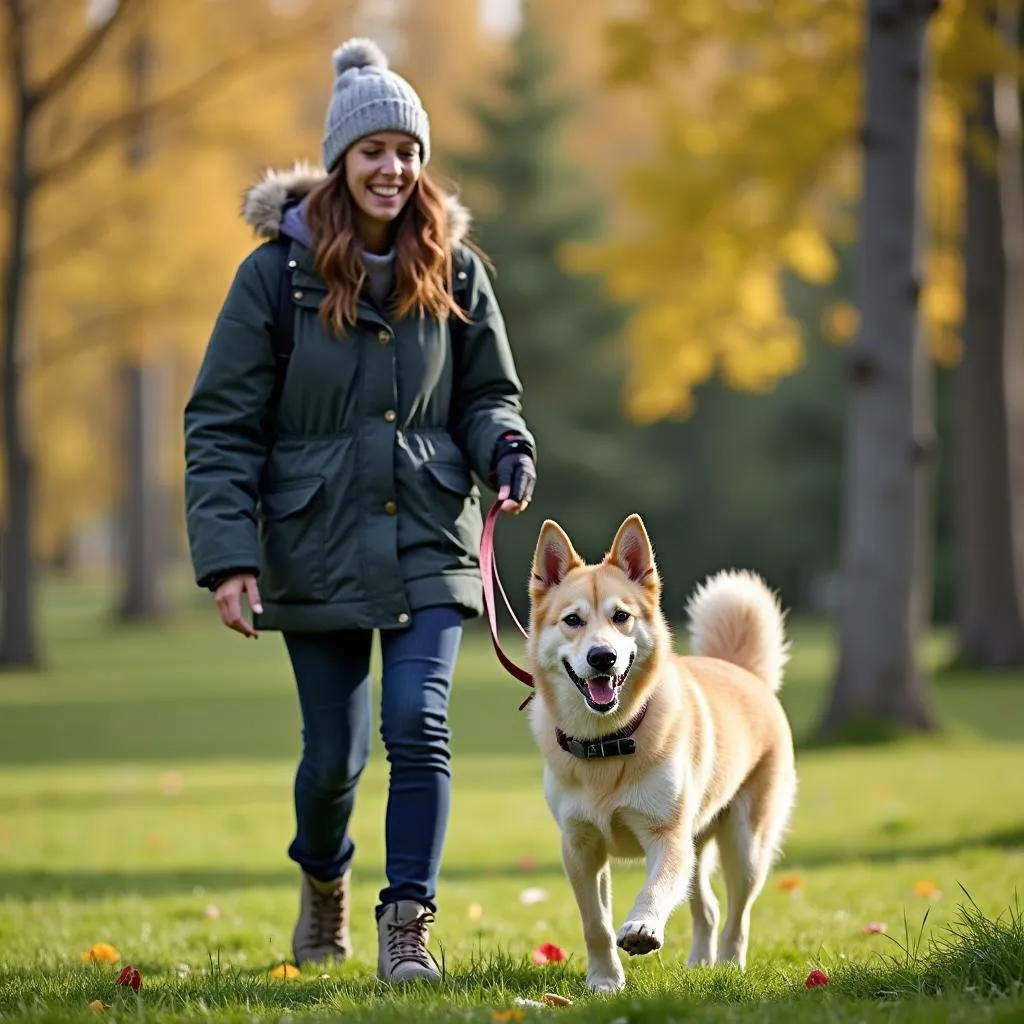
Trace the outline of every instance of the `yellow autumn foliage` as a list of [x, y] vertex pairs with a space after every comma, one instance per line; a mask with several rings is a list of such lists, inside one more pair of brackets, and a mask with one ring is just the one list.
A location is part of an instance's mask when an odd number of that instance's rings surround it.
[[[851, 210], [862, 189], [859, 135], [863, 86], [863, 0], [781, 0], [773, 5], [721, 5], [704, 0], [688, 4], [650, 0], [642, 8], [630, 7], [610, 28], [613, 76], [626, 88], [645, 90], [659, 120], [656, 151], [634, 163], [623, 183], [628, 228], [609, 241], [572, 255], [574, 266], [607, 273], [610, 295], [637, 308], [628, 332], [631, 360], [631, 413], [644, 421], [693, 411], [693, 390], [717, 371], [731, 387], [761, 392], [803, 364], [804, 331], [787, 313], [780, 286], [786, 270], [815, 285], [832, 281], [838, 269], [836, 249], [856, 242], [857, 225]], [[933, 358], [948, 365], [958, 360], [964, 307], [962, 262], [964, 113], [976, 84], [1010, 59], [988, 22], [985, 6], [949, 0], [932, 20], [929, 42], [935, 72], [926, 111], [925, 198], [928, 244], [921, 297], [922, 321]], [[822, 331], [833, 344], [849, 341], [858, 329], [858, 311], [846, 302], [828, 308], [822, 319]], [[972, 151], [984, 154], [991, 140], [971, 139]], [[665, 88], [669, 75], [684, 87]]]

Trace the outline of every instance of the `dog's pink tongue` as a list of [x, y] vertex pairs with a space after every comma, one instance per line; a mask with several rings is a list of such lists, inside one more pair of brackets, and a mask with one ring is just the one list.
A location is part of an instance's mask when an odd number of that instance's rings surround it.
[[596, 704], [608, 704], [613, 701], [615, 696], [613, 683], [610, 678], [605, 677], [588, 681], [587, 686], [589, 697]]

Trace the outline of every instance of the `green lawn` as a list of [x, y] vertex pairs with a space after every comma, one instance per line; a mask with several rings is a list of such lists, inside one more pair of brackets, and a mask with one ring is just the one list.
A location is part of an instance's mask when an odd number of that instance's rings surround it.
[[[396, 994], [375, 985], [372, 910], [382, 880], [385, 767], [380, 743], [362, 785], [355, 818], [354, 959], [340, 968], [285, 983], [268, 975], [286, 957], [297, 899], [296, 872], [284, 854], [292, 829], [290, 790], [298, 744], [298, 716], [282, 644], [273, 633], [248, 643], [223, 629], [191, 599], [164, 630], [114, 630], [96, 593], [64, 585], [45, 594], [48, 672], [0, 677], [0, 1019], [92, 1019], [90, 1000], [103, 1000], [112, 1018], [157, 1021], [199, 1016], [212, 1021], [343, 1015], [346, 1020], [445, 1019], [483, 1022], [547, 991], [573, 998], [573, 1009], [525, 1009], [526, 1020], [555, 1015], [568, 1021], [968, 1021], [1024, 1019], [1024, 947], [993, 974], [994, 953], [981, 951], [982, 975], [969, 981], [942, 971], [930, 984], [924, 959], [899, 972], [878, 954], [906, 959], [894, 940], [946, 938], [967, 889], [983, 913], [994, 918], [1013, 904], [1024, 866], [1024, 676], [940, 675], [936, 700], [952, 731], [941, 740], [876, 747], [800, 750], [800, 799], [784, 857], [755, 908], [749, 970], [687, 970], [689, 911], [675, 913], [662, 954], [626, 962], [627, 992], [613, 1000], [589, 998], [583, 984], [583, 948], [575, 905], [559, 864], [557, 832], [542, 801], [539, 760], [517, 706], [524, 688], [499, 672], [484, 633], [475, 628], [467, 639], [453, 700], [455, 801], [441, 884], [435, 951], [444, 955], [448, 978], [439, 992]], [[795, 631], [795, 658], [783, 696], [799, 738], [806, 735], [820, 709], [833, 658], [825, 630], [806, 624]], [[111, 943], [145, 975], [140, 997], [114, 986], [115, 966], [84, 967], [80, 952], [100, 941]], [[627, 909], [642, 876], [639, 866], [621, 866], [614, 874], [618, 917]], [[567, 964], [535, 968], [529, 954], [541, 942], [557, 942], [570, 954]], [[830, 974], [829, 988], [808, 992], [803, 979], [816, 966]], [[904, 993], [918, 985], [934, 995], [878, 996], [891, 987]], [[889, 936], [863, 933], [872, 920], [887, 923]], [[947, 654], [940, 637], [928, 649], [937, 665]], [[539, 903], [520, 901], [529, 888], [547, 892]], [[914, 891], [920, 881], [938, 889], [932, 898]]]

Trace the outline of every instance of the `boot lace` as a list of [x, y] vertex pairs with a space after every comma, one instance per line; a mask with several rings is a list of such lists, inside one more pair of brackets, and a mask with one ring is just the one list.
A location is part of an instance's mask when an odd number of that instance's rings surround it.
[[316, 946], [337, 945], [341, 940], [341, 926], [344, 916], [344, 890], [340, 883], [327, 891], [310, 885], [311, 908], [309, 941]]
[[435, 968], [436, 964], [426, 947], [426, 930], [434, 923], [435, 917], [430, 911], [424, 910], [419, 916], [407, 922], [389, 923], [387, 943], [389, 956], [394, 964], [403, 961], [411, 961], [429, 968]]

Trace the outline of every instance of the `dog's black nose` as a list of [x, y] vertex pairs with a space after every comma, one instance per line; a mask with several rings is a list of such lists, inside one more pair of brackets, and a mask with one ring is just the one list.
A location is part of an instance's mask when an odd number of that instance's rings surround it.
[[594, 647], [588, 652], [587, 659], [588, 664], [598, 672], [609, 673], [614, 666], [617, 656], [615, 650], [610, 647]]

